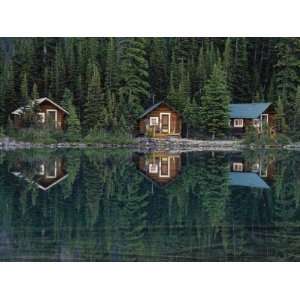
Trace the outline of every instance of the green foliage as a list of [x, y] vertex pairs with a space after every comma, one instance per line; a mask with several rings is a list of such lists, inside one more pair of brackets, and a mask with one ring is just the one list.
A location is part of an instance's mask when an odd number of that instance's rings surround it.
[[69, 89], [65, 89], [64, 95], [63, 98], [63, 105], [69, 113], [68, 117], [67, 118], [66, 129], [66, 133], [65, 133], [67, 141], [74, 142], [80, 141], [81, 137], [81, 131], [80, 122], [77, 116], [77, 115], [73, 102], [73, 97], [72, 93]]
[[226, 133], [228, 129], [229, 119], [229, 104], [230, 98], [226, 83], [225, 75], [220, 64], [215, 64], [212, 75], [205, 85], [204, 89], [204, 93], [202, 99], [202, 104], [200, 114], [202, 122], [202, 127], [205, 134], [210, 135], [213, 139], [217, 136], [221, 136]]
[[[155, 101], [166, 101], [173, 105], [186, 117], [186, 128], [190, 129], [189, 135], [197, 136], [202, 118], [193, 118], [192, 107], [199, 108], [202, 104], [204, 89], [212, 75], [215, 64], [222, 62], [227, 87], [232, 103], [243, 102], [267, 101], [276, 104], [279, 96], [281, 100], [281, 113], [286, 124], [286, 132], [296, 140], [299, 140], [299, 127], [300, 45], [299, 38], [175, 38], [14, 38], [0, 44], [0, 126], [6, 127], [9, 115], [12, 111], [28, 102], [29, 98], [49, 97], [61, 105], [65, 88], [69, 89], [73, 95], [73, 104], [81, 125], [81, 131], [87, 133], [91, 128], [96, 127], [105, 130], [125, 130], [132, 133], [135, 126], [137, 116]], [[203, 132], [211, 137], [211, 133]]]
[[97, 129], [93, 129], [89, 131], [89, 132], [84, 138], [84, 142], [88, 143], [89, 144], [99, 143], [104, 144], [120, 144], [118, 145], [127, 144], [132, 144], [133, 140], [132, 136], [125, 132], [109, 132], [102, 130]]

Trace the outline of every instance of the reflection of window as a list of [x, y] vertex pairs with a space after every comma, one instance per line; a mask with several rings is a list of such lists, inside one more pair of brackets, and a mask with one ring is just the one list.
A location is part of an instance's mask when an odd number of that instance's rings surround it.
[[150, 162], [149, 167], [149, 173], [157, 173], [158, 171], [158, 165], [156, 164], [151, 164]]
[[38, 175], [39, 174], [40, 175], [44, 175], [45, 173], [45, 166], [46, 165], [43, 164], [39, 165]]
[[150, 117], [150, 126], [154, 126], [159, 125], [159, 118], [157, 117]]
[[51, 162], [48, 166], [47, 164], [46, 174], [46, 178], [56, 178], [57, 176], [57, 163], [55, 160], [54, 164], [52, 163]]
[[243, 170], [243, 163], [233, 163], [233, 171], [240, 172], [244, 171]]
[[38, 122], [45, 123], [45, 113], [37, 113], [38, 121]]
[[259, 163], [254, 163], [252, 166], [252, 172], [258, 172], [260, 167]]
[[242, 119], [234, 119], [234, 127], [241, 127], [239, 128], [244, 127], [244, 120]]

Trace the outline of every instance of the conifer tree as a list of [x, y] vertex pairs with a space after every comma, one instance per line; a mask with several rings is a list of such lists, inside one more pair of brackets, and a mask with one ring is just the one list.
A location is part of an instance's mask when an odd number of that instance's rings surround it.
[[65, 109], [69, 112], [69, 114], [67, 118], [67, 124], [66, 136], [68, 141], [74, 142], [80, 140], [81, 134], [80, 122], [75, 109], [73, 102], [74, 102], [72, 93], [70, 90], [66, 88], [64, 92], [63, 98], [63, 102], [62, 104]]
[[278, 60], [275, 66], [276, 78], [276, 84], [279, 96], [281, 96], [284, 105], [284, 109], [288, 126], [291, 128], [293, 127], [294, 118], [293, 116], [295, 107], [295, 103], [297, 87], [300, 83], [300, 77], [299, 79], [300, 69], [300, 40], [297, 38], [281, 38], [277, 45], [278, 55]]
[[103, 128], [106, 124], [106, 108], [104, 104], [104, 99], [102, 90], [101, 85], [101, 81], [99, 71], [97, 65], [92, 66], [93, 71], [92, 78], [90, 83], [88, 87], [88, 92], [86, 101], [84, 105], [84, 117], [83, 115], [84, 128], [86, 132], [89, 130], [97, 128], [98, 129]]
[[38, 88], [36, 83], [35, 82], [32, 88], [31, 99], [34, 99], [32, 100], [40, 98], [39, 95]]
[[211, 135], [213, 140], [216, 136], [221, 136], [227, 132], [229, 121], [229, 104], [230, 98], [228, 88], [227, 89], [225, 74], [219, 62], [214, 67], [211, 77], [207, 82], [204, 88], [204, 94], [201, 101], [202, 105], [200, 115], [201, 115], [202, 127], [205, 134]]
[[300, 136], [300, 84], [297, 88], [295, 103], [294, 121], [294, 125], [293, 132], [294, 135], [296, 140], [299, 140]]
[[149, 69], [148, 62], [146, 59], [145, 45], [146, 43], [144, 38], [127, 38], [122, 41], [120, 68], [120, 93], [128, 105], [128, 115], [126, 116], [129, 124], [133, 125], [137, 117], [142, 111], [142, 105], [146, 107], [150, 105], [149, 93], [150, 89], [149, 82]]
[[285, 134], [287, 133], [287, 126], [285, 117], [284, 108], [283, 104], [282, 99], [279, 95], [278, 98], [276, 105], [276, 116], [277, 128], [278, 132]]
[[22, 105], [27, 105], [29, 100], [28, 86], [27, 75], [28, 74], [24, 73], [22, 78], [20, 90], [21, 92]]
[[252, 101], [251, 97], [250, 80], [249, 68], [248, 59], [247, 42], [245, 38], [236, 38], [235, 43], [234, 64], [233, 66], [231, 87], [232, 91], [232, 99], [237, 102], [250, 102]]
[[107, 49], [106, 58], [106, 62], [105, 83], [105, 89], [107, 89], [111, 91], [115, 91], [118, 86], [119, 78], [118, 62], [117, 53], [117, 49], [116, 38], [109, 38]]

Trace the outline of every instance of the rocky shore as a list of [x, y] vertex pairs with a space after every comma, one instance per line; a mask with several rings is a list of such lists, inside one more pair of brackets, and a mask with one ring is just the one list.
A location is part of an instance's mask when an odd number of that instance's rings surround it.
[[[82, 143], [70, 143], [66, 142], [62, 143], [48, 144], [24, 142], [16, 141], [13, 139], [6, 137], [1, 139], [0, 140], [0, 150], [11, 151], [9, 150], [28, 149], [36, 149], [49, 148], [54, 149], [63, 148], [86, 149], [84, 148], [107, 149], [112, 149], [123, 148], [130, 149], [141, 152], [162, 151], [174, 151], [178, 152], [197, 151], [239, 151], [245, 149], [256, 149], [255, 145], [249, 146], [244, 145], [241, 140], [201, 140], [170, 138], [165, 139], [145, 138], [136, 138], [129, 144], [118, 144], [96, 143], [92, 144]], [[279, 147], [277, 149], [300, 150], [300, 143], [296, 143]], [[271, 147], [265, 146], [264, 149], [273, 148], [275, 147]]]

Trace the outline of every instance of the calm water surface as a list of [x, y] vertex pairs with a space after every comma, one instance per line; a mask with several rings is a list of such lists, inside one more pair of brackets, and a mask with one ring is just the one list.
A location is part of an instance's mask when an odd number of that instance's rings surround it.
[[0, 260], [5, 261], [300, 261], [300, 153], [292, 152], [255, 152], [241, 153], [197, 152], [180, 154], [161, 152], [143, 154], [124, 151], [77, 150], [61, 151], [35, 151], [0, 152]]

